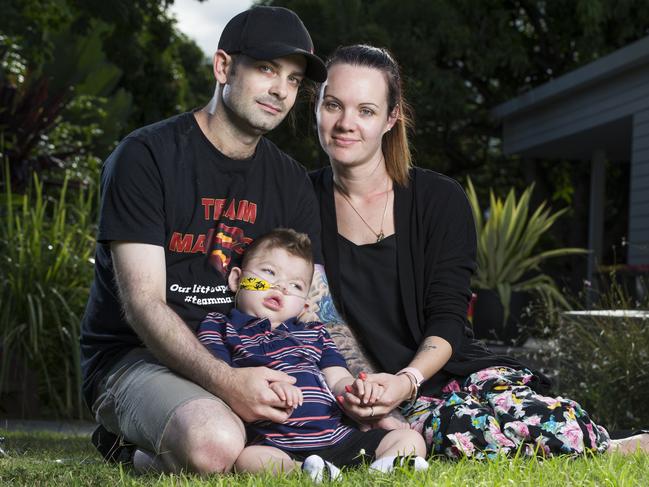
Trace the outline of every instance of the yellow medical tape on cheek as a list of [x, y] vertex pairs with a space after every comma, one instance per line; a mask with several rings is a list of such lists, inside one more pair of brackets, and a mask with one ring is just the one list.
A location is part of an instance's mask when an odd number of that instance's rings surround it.
[[253, 291], [263, 291], [271, 289], [272, 285], [267, 281], [257, 277], [249, 276], [242, 279], [239, 284], [239, 289]]

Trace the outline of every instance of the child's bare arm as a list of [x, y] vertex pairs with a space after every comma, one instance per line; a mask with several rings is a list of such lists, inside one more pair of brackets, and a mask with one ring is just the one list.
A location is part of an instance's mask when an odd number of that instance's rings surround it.
[[348, 370], [345, 367], [334, 366], [330, 367], [327, 367], [322, 370], [325, 380], [335, 397], [345, 393], [345, 386], [351, 386], [355, 380]]
[[269, 384], [269, 386], [277, 395], [280, 400], [283, 401], [285, 408], [290, 408], [294, 409], [303, 404], [303, 398], [302, 391], [294, 385], [283, 382], [274, 382]]

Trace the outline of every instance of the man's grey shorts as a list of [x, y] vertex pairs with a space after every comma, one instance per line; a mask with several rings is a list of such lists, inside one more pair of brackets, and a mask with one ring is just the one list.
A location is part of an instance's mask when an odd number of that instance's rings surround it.
[[168, 424], [175, 411], [184, 404], [193, 400], [207, 398], [223, 404], [224, 408], [230, 409], [222, 400], [190, 381], [176, 374], [166, 367], [160, 364], [148, 350], [139, 348], [131, 351], [111, 369], [98, 386], [97, 397], [92, 408], [95, 419], [111, 432], [123, 436], [126, 441], [131, 442], [145, 450], [159, 454], [162, 438]]

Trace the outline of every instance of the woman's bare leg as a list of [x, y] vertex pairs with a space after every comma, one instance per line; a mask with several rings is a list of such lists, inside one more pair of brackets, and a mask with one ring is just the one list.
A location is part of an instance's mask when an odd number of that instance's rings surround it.
[[609, 454], [610, 453], [632, 454], [639, 450], [646, 453], [649, 453], [649, 434], [643, 433], [622, 439], [612, 440], [608, 449]]

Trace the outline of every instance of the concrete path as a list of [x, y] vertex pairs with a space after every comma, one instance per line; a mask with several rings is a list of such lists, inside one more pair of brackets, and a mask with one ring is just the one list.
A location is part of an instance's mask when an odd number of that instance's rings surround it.
[[26, 420], [6, 419], [0, 418], [0, 437], [3, 432], [10, 431], [33, 432], [53, 432], [79, 436], [90, 436], [97, 424], [85, 421], [59, 421], [37, 420]]

